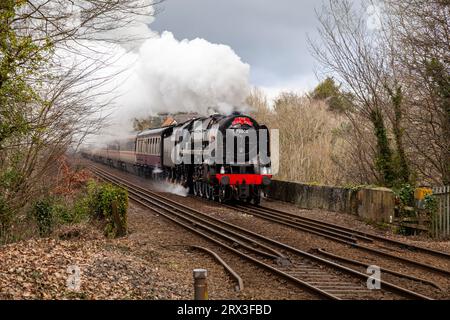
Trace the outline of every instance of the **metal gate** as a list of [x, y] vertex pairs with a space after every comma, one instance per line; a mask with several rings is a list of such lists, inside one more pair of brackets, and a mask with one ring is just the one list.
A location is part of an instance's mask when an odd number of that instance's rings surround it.
[[432, 220], [432, 233], [433, 237], [440, 238], [446, 238], [450, 237], [450, 186], [446, 186], [442, 187], [433, 187], [433, 194], [438, 200], [436, 212]]

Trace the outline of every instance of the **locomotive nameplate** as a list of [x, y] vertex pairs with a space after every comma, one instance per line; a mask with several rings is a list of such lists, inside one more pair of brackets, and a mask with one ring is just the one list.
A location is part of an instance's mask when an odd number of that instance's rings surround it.
[[249, 130], [247, 129], [234, 129], [235, 133], [240, 134], [248, 134]]

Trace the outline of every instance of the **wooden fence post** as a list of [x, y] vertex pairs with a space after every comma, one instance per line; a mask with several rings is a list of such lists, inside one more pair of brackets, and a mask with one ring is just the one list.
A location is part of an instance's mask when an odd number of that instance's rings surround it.
[[432, 236], [436, 238], [445, 238], [450, 236], [450, 186], [446, 186], [442, 187], [433, 187], [433, 193], [436, 197], [438, 202], [437, 210], [433, 218], [432, 227]]

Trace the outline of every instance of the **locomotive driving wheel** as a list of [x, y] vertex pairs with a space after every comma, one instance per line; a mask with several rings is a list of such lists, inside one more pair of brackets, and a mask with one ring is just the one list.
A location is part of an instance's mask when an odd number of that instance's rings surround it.
[[259, 189], [253, 197], [253, 201], [254, 205], [259, 205], [261, 200], [261, 191], [260, 193]]
[[210, 185], [207, 185], [207, 199], [209, 200], [213, 200], [214, 196], [214, 187]]
[[199, 194], [199, 183], [195, 181], [193, 185], [193, 192], [195, 196], [198, 196]]
[[207, 198], [207, 189], [208, 187], [206, 183], [204, 182], [202, 182], [201, 185], [201, 194], [202, 192], [201, 196], [204, 198]]
[[218, 201], [221, 203], [225, 203], [228, 198], [228, 196], [227, 187], [222, 185], [219, 188]]
[[219, 190], [217, 186], [213, 187], [213, 201], [219, 201]]
[[203, 198], [204, 191], [203, 188], [203, 182], [198, 182], [198, 196]]
[[209, 200], [210, 198], [210, 189], [208, 184], [206, 182], [204, 187], [205, 193], [205, 198]]

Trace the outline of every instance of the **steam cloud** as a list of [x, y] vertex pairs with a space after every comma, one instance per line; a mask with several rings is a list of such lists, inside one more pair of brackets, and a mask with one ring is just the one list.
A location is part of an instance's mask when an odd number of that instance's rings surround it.
[[230, 113], [234, 107], [241, 107], [250, 90], [248, 81], [249, 75], [249, 66], [243, 63], [230, 47], [224, 45], [214, 44], [202, 39], [177, 41], [172, 33], [165, 31], [162, 35], [145, 41], [141, 46], [137, 54], [131, 53], [136, 56], [136, 62], [132, 68], [131, 75], [124, 85], [125, 90], [121, 104], [126, 105], [127, 111], [136, 114], [152, 112], [159, 112], [196, 111], [202, 114], [207, 114], [209, 107], [224, 113]]
[[189, 189], [182, 186], [183, 185], [166, 182], [159, 182], [155, 187], [157, 191], [169, 193], [184, 197], [188, 197]]
[[[151, 7], [147, 14], [140, 15], [132, 22], [119, 29], [96, 34], [96, 39], [80, 40], [56, 51], [61, 64], [85, 74], [89, 74], [87, 82], [80, 84], [82, 90], [92, 90], [100, 105], [109, 100], [114, 108], [103, 112], [111, 113], [109, 119], [110, 125], [97, 136], [89, 138], [85, 143], [91, 146], [104, 147], [105, 143], [127, 136], [132, 129], [132, 119], [145, 117], [162, 112], [195, 112], [204, 115], [214, 112], [228, 114], [235, 110], [242, 111], [246, 109], [245, 101], [251, 90], [249, 82], [250, 66], [242, 61], [230, 47], [222, 44], [213, 44], [203, 39], [177, 40], [171, 32], [166, 31], [159, 35], [148, 27], [153, 20]], [[186, 196], [189, 190], [180, 185], [161, 183], [156, 187], [161, 191]], [[74, 17], [73, 26], [80, 26], [78, 9], [72, 6], [58, 7]], [[150, 4], [152, 0], [140, 0], [144, 3]], [[109, 79], [103, 83], [103, 79]]]
[[[83, 68], [98, 67], [84, 57], [91, 57], [100, 61], [108, 61], [107, 65], [100, 65], [92, 76], [94, 78], [107, 78], [111, 75], [116, 75], [113, 79], [99, 89], [104, 93], [101, 98], [112, 101], [115, 106], [110, 117], [111, 127], [106, 131], [118, 135], [131, 131], [131, 120], [157, 114], [159, 112], [195, 112], [205, 115], [214, 112], [228, 114], [235, 110], [245, 111], [245, 100], [251, 89], [249, 82], [250, 66], [242, 61], [229, 46], [211, 43], [203, 39], [183, 40], [179, 41], [168, 31], [158, 34], [150, 29], [149, 24], [153, 21], [152, 10], [145, 16], [137, 16], [133, 23], [128, 24], [120, 29], [98, 35], [97, 39], [88, 41], [71, 51], [79, 53], [66, 55], [63, 60], [69, 60]], [[116, 40], [115, 44], [105, 40]], [[130, 41], [122, 41], [127, 39], [135, 39]]]

